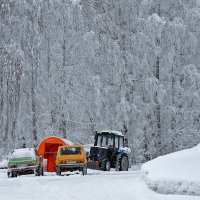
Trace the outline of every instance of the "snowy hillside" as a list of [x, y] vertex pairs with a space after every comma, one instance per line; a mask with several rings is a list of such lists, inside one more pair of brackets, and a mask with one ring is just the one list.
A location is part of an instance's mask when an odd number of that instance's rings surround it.
[[199, 174], [200, 166], [200, 145], [193, 148], [188, 149], [163, 156], [157, 158], [144, 164], [141, 169], [143, 178], [144, 178], [148, 186], [152, 189], [160, 193], [169, 194], [179, 194], [196, 195], [200, 195], [200, 172]]

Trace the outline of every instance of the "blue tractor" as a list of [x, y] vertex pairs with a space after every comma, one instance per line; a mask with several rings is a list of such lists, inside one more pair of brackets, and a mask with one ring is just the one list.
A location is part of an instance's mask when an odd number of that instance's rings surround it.
[[110, 171], [111, 168], [115, 168], [116, 171], [128, 171], [129, 165], [129, 161], [128, 154], [130, 153], [130, 149], [126, 147], [125, 146], [125, 141], [124, 136], [121, 132], [115, 131], [103, 131], [99, 133], [96, 133], [95, 138], [94, 147], [93, 145], [90, 149], [90, 153], [88, 163], [88, 167], [94, 169], [99, 169], [105, 171]]

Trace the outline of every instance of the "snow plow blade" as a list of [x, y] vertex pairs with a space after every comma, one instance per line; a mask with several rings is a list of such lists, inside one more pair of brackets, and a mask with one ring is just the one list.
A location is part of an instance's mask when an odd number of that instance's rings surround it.
[[87, 163], [87, 167], [91, 169], [96, 169], [97, 171], [100, 167], [99, 161], [88, 161]]

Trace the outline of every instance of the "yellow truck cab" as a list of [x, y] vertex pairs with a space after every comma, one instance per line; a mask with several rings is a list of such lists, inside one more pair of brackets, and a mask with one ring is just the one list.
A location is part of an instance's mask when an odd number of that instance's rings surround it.
[[75, 171], [77, 170], [82, 171], [83, 176], [84, 175], [87, 174], [87, 160], [85, 155], [83, 146], [81, 145], [72, 145], [68, 146], [66, 145], [64, 146], [60, 146], [58, 149], [56, 160], [56, 173], [57, 175], [61, 175], [61, 172], [71, 171]]

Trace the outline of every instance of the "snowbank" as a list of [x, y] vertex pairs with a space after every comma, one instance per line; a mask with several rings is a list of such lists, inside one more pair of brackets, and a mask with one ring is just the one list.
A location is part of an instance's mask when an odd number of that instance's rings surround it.
[[0, 164], [0, 169], [4, 169], [8, 167], [7, 166], [8, 162], [7, 164], [7, 159], [5, 159], [1, 161]]
[[142, 165], [141, 172], [143, 177], [149, 188], [159, 193], [170, 194], [198, 195], [200, 195], [200, 172], [199, 174], [200, 168], [200, 145], [196, 146], [196, 147], [173, 153], [163, 156], [157, 158]]

